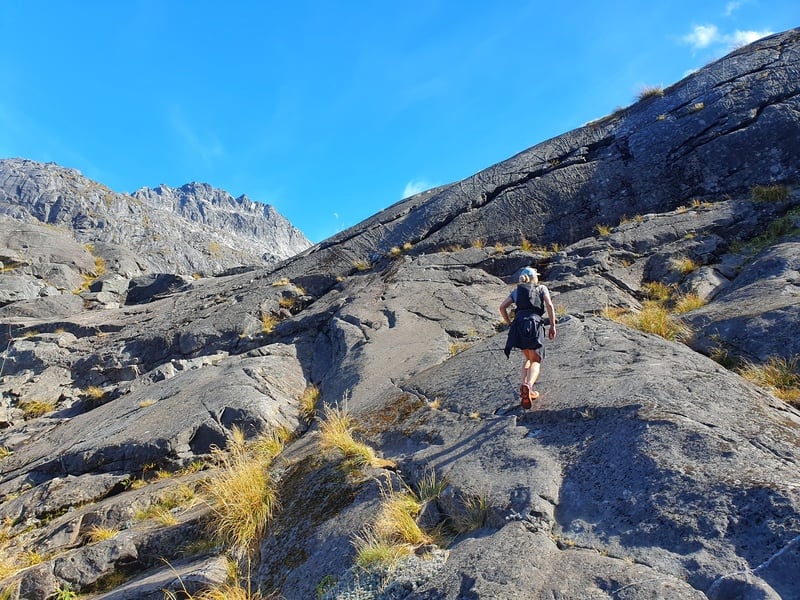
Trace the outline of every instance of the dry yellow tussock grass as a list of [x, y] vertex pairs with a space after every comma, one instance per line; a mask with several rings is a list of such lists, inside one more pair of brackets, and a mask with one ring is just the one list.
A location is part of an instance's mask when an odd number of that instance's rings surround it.
[[623, 308], [615, 307], [606, 307], [600, 315], [647, 333], [655, 334], [672, 341], [680, 341], [689, 337], [690, 331], [687, 326], [674, 319], [668, 310], [659, 302], [648, 300], [643, 305], [641, 311], [633, 312]]
[[394, 462], [378, 458], [371, 447], [357, 440], [352, 436], [355, 429], [355, 421], [345, 408], [327, 406], [320, 428], [320, 444], [323, 450], [337, 450], [342, 453], [349, 463], [356, 468], [394, 466]]
[[213, 514], [208, 528], [213, 538], [239, 556], [247, 555], [254, 549], [263, 535], [279, 504], [278, 500], [277, 487], [267, 469], [268, 465], [263, 461], [232, 456], [213, 476], [204, 490]]
[[673, 260], [673, 264], [674, 268], [682, 274], [686, 275], [693, 272], [699, 268], [699, 264], [692, 259], [687, 257], [684, 257]]
[[463, 501], [463, 511], [458, 514], [451, 517], [451, 523], [455, 531], [460, 534], [474, 531], [481, 528], [485, 523], [489, 506], [488, 499], [484, 494], [467, 496]]
[[242, 429], [233, 427], [227, 453], [216, 449], [215, 454], [220, 466], [204, 486], [204, 496], [212, 511], [212, 517], [209, 523], [209, 532], [212, 538], [230, 550], [233, 555], [241, 557], [248, 556], [257, 546], [258, 542], [263, 536], [279, 504], [277, 484], [269, 470], [272, 461], [281, 451], [285, 442], [292, 436], [288, 430], [274, 431], [248, 442]]
[[781, 202], [788, 198], [789, 190], [786, 186], [780, 185], [755, 185], [751, 191], [751, 197], [753, 201], [760, 202]]
[[120, 531], [120, 529], [116, 527], [108, 527], [92, 526], [87, 533], [90, 543], [94, 543], [114, 538]]
[[23, 412], [23, 417], [26, 419], [37, 418], [55, 410], [56, 404], [51, 401], [39, 400], [23, 401], [19, 405]]
[[101, 387], [97, 386], [88, 386], [84, 391], [84, 395], [92, 399], [98, 400], [103, 398], [105, 395], [105, 391]]
[[798, 364], [800, 357], [795, 356], [790, 358], [778, 357], [772, 357], [762, 364], [747, 362], [738, 370], [741, 376], [758, 385], [772, 390], [775, 396], [789, 403], [800, 406], [800, 368]]
[[607, 225], [601, 224], [596, 224], [595, 226], [595, 230], [597, 231], [600, 236], [604, 237], [610, 235], [611, 231], [611, 227]]
[[310, 384], [305, 389], [299, 401], [299, 407], [300, 413], [305, 420], [309, 421], [314, 418], [320, 395], [320, 391], [316, 385]]
[[269, 334], [273, 331], [279, 320], [273, 315], [268, 313], [264, 313], [261, 317], [262, 329], [263, 333]]
[[358, 566], [367, 571], [380, 568], [393, 566], [405, 557], [410, 555], [413, 549], [410, 545], [393, 543], [382, 539], [369, 531], [365, 531], [354, 536], [353, 543], [356, 549], [355, 561]]
[[683, 314], [702, 307], [706, 304], [705, 300], [701, 298], [695, 293], [688, 293], [682, 296], [681, 296], [674, 300], [674, 311], [678, 314]]
[[418, 526], [416, 519], [422, 507], [418, 499], [408, 492], [392, 494], [385, 498], [374, 527], [374, 533], [379, 537], [386, 540], [409, 544], [417, 546], [430, 543], [433, 539]]

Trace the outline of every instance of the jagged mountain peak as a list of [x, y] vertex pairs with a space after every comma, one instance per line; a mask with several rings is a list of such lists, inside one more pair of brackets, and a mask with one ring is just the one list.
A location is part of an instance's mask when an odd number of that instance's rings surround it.
[[0, 163], [0, 217], [30, 223], [38, 222], [71, 230], [80, 243], [109, 244], [123, 252], [127, 250], [142, 273], [213, 274], [235, 267], [270, 264], [294, 255], [311, 245], [305, 236], [271, 206], [254, 202], [244, 196], [235, 199], [227, 192], [202, 183], [191, 183], [174, 189], [162, 184], [156, 189], [143, 188], [129, 195], [114, 192], [104, 185], [90, 180], [74, 169], [23, 159], [2, 159]]

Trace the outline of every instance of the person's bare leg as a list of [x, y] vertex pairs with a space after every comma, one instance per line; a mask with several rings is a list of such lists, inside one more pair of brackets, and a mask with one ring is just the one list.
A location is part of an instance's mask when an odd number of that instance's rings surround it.
[[523, 350], [526, 358], [523, 380], [523, 384], [527, 385], [533, 397], [539, 396], [538, 394], [534, 394], [533, 387], [540, 374], [541, 359], [538, 353], [534, 350]]

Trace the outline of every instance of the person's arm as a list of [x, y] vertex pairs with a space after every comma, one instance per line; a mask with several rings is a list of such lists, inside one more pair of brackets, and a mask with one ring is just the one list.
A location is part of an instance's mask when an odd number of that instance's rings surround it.
[[557, 333], [556, 328], [556, 323], [555, 312], [549, 291], [545, 286], [544, 291], [544, 298], [543, 298], [546, 310], [550, 321], [550, 325], [549, 329], [548, 336], [551, 340], [555, 338]]
[[510, 324], [510, 318], [507, 310], [509, 306], [513, 303], [511, 296], [509, 296], [500, 304], [499, 310], [505, 324]]

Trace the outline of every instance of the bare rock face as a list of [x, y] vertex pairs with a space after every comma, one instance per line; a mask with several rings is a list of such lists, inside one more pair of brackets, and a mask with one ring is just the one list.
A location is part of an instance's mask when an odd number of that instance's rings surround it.
[[[106, 599], [178, 597], [224, 583], [226, 547], [204, 541], [215, 509], [207, 495], [210, 478], [221, 469], [217, 452], [241, 435], [279, 434], [290, 440], [271, 468], [281, 502], [248, 565], [241, 559], [239, 575], [255, 589], [291, 600], [519, 598], [697, 599], [791, 598], [800, 596], [800, 414], [795, 403], [777, 398], [778, 388], [754, 384], [728, 366], [782, 360], [797, 392], [798, 250], [800, 235], [799, 29], [752, 44], [615, 116], [551, 140], [466, 180], [407, 199], [346, 232], [281, 263], [190, 281], [179, 273], [138, 273], [115, 245], [114, 272], [95, 278], [77, 308], [48, 315], [31, 309], [51, 296], [18, 300], [0, 308], [6, 338], [0, 374], [0, 517], [4, 525], [0, 550], [10, 569], [0, 585], [18, 598], [49, 597], [66, 588]], [[556, 303], [559, 336], [548, 344], [532, 411], [518, 406], [520, 353], [503, 356], [506, 332], [497, 309], [524, 265], [537, 266]], [[391, 490], [419, 490], [433, 473], [440, 486], [417, 518], [433, 536], [391, 570], [368, 571], [357, 565], [354, 540], [369, 534]], [[328, 406], [351, 415], [357, 439], [370, 445], [385, 462], [357, 469], [321, 443], [320, 423]], [[191, 220], [228, 202], [205, 187], [141, 192], [141, 203], [154, 194]], [[613, 320], [621, 310], [640, 317], [655, 306], [676, 335], [654, 335], [651, 325]], [[97, 266], [74, 245], [65, 244], [66, 257], [45, 258], [81, 273]], [[141, 294], [141, 301], [93, 306], [99, 294], [122, 295]], [[303, 404], [311, 385], [322, 394], [316, 410]]]

